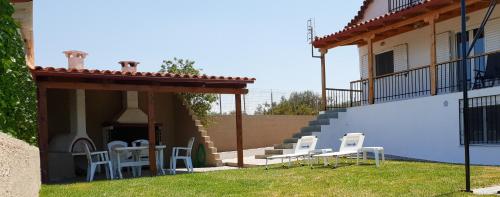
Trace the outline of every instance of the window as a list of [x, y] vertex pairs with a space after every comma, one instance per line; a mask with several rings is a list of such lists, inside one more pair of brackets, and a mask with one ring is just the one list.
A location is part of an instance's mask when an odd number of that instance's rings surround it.
[[[467, 61], [467, 80], [469, 83], [474, 80], [477, 74], [484, 73], [485, 69], [485, 64], [484, 57], [480, 57], [478, 58], [474, 58], [474, 61]], [[474, 49], [472, 51], [471, 55], [482, 55], [485, 51], [485, 45], [484, 32], [479, 35], [478, 39], [474, 45]], [[456, 57], [461, 59], [462, 55], [461, 45], [462, 43], [461, 32], [456, 33]], [[472, 41], [477, 33], [479, 29], [473, 29], [466, 32], [466, 39], [465, 41], [468, 48], [471, 47]], [[458, 83], [459, 88], [461, 89], [461, 82], [463, 77], [461, 69], [457, 69]]]
[[382, 53], [375, 56], [376, 77], [377, 76], [379, 76], [389, 74], [394, 72], [394, 52], [392, 51], [387, 51], [389, 52]]
[[[470, 144], [500, 144], [500, 122], [498, 121], [500, 118], [500, 95], [495, 96], [491, 96], [474, 98], [469, 99], [470, 106], [468, 112]], [[463, 115], [463, 100], [460, 100], [461, 111], [460, 116], [460, 142], [462, 145], [464, 141], [463, 134], [463, 123], [462, 119]]]
[[[485, 42], [484, 36], [484, 32], [479, 35], [478, 39], [475, 44], [473, 50], [475, 55], [479, 55], [485, 53], [485, 45], [484, 40]], [[475, 59], [474, 60], [474, 64], [475, 70], [478, 70], [484, 72], [485, 70], [485, 61], [480, 61], [482, 60], [477, 58]], [[474, 36], [476, 36], [479, 30], [478, 29], [475, 29], [473, 30]]]

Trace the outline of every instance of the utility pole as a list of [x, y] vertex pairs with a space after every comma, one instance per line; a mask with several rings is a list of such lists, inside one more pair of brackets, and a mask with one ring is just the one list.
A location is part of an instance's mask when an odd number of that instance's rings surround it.
[[224, 115], [222, 113], [222, 105], [221, 98], [221, 94], [219, 94], [219, 103], [220, 115]]
[[273, 109], [274, 105], [273, 100], [273, 93], [271, 88], [271, 106], [270, 111], [271, 109], [271, 115], [273, 115]]
[[243, 95], [243, 114], [247, 115], [245, 114], [247, 114], [246, 107], [246, 97], [244, 93]]

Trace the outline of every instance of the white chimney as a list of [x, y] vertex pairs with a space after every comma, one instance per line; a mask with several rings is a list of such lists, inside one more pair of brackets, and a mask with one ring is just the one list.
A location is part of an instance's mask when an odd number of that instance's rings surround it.
[[122, 67], [121, 71], [124, 72], [136, 73], [137, 71], [137, 66], [139, 63], [140, 62], [132, 61], [121, 61], [119, 62], [118, 62]]
[[68, 59], [68, 69], [84, 69], [84, 60], [88, 54], [82, 51], [70, 50], [69, 51], [65, 51], [63, 52], [66, 56]]

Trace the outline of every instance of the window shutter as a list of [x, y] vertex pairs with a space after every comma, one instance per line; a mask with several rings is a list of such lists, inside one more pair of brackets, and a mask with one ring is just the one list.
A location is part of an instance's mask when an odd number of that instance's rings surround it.
[[436, 36], [436, 60], [438, 64], [444, 62], [450, 61], [451, 51], [450, 32], [448, 31], [449, 32], [444, 32], [437, 35]]
[[500, 19], [496, 19], [488, 22], [485, 28], [485, 46], [486, 52], [491, 52], [495, 51], [500, 50]]
[[406, 43], [404, 44], [398, 45], [394, 47], [394, 72], [396, 72], [403, 71], [408, 69], [408, 48]]
[[360, 56], [360, 74], [362, 79], [364, 79], [368, 78], [368, 54], [363, 54], [365, 55]]

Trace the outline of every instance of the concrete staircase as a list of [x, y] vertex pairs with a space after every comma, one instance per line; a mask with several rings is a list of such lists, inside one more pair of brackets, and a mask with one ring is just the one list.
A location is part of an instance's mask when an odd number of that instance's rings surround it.
[[211, 141], [210, 136], [209, 136], [207, 131], [202, 124], [190, 106], [182, 97], [178, 96], [177, 99], [179, 99], [183, 106], [185, 110], [187, 110], [188, 114], [193, 122], [197, 132], [195, 136], [199, 141], [200, 142], [204, 144], [206, 152], [206, 165], [214, 167], [223, 166], [223, 163], [218, 152], [217, 153], [217, 149], [214, 145], [213, 141]]
[[342, 112], [346, 112], [346, 109], [334, 109], [322, 112], [317, 116], [315, 120], [310, 121], [308, 126], [301, 128], [301, 130], [293, 135], [292, 137], [284, 140], [282, 144], [274, 145], [274, 149], [266, 150], [264, 155], [255, 155], [255, 159], [264, 159], [269, 156], [293, 153], [293, 150], [299, 138], [303, 136], [316, 135], [321, 131], [321, 125], [329, 125], [331, 119], [338, 119], [338, 114]]

